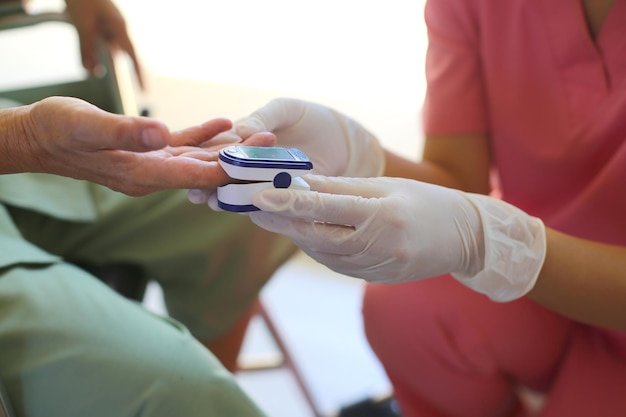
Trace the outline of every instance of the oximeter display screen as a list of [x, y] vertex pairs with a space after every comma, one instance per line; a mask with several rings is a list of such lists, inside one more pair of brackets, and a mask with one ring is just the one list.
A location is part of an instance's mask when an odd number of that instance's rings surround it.
[[286, 150], [282, 148], [260, 147], [247, 147], [243, 148], [239, 148], [248, 158], [253, 159], [278, 160], [296, 160], [291, 153]]

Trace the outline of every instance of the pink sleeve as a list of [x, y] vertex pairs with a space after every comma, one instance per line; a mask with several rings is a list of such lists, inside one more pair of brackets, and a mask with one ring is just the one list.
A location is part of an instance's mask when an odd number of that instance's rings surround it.
[[424, 104], [423, 122], [426, 135], [469, 133], [481, 133], [486, 131], [486, 117], [484, 83], [483, 85], [479, 47], [479, 34], [474, 0], [427, 0], [425, 8], [425, 18], [428, 30], [429, 42], [426, 58], [427, 93]]

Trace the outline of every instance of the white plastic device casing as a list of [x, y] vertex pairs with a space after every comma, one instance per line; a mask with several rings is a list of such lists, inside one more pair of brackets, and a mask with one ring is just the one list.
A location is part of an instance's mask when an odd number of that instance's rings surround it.
[[[272, 182], [262, 182], [239, 184], [229, 184], [218, 188], [217, 192], [218, 204], [220, 208], [228, 211], [239, 212], [258, 211], [259, 209], [251, 203], [253, 195], [264, 189], [275, 188]], [[310, 190], [309, 186], [301, 177], [295, 177], [291, 183], [288, 189]]]
[[[236, 146], [229, 146], [220, 151], [218, 162], [230, 177], [235, 179], [255, 182], [243, 183], [231, 183], [217, 189], [218, 206], [225, 210], [235, 212], [246, 212], [260, 210], [251, 203], [253, 195], [264, 189], [271, 188], [283, 188], [309, 190], [309, 186], [300, 176], [311, 171], [312, 165], [308, 157], [298, 149], [290, 148], [271, 148]], [[267, 157], [250, 157], [245, 151], [257, 151], [265, 156], [276, 153]]]

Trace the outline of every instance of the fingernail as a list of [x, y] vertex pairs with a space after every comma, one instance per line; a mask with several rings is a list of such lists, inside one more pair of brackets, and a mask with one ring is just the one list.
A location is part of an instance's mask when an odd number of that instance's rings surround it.
[[158, 149], [163, 147], [166, 145], [166, 141], [160, 129], [154, 128], [147, 128], [142, 131], [142, 140], [143, 144], [149, 148], [154, 149]]

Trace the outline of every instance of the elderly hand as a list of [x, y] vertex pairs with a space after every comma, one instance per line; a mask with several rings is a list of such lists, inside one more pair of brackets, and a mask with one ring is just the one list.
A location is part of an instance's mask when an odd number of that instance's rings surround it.
[[[215, 119], [202, 125], [171, 133], [164, 124], [147, 118], [131, 117], [108, 113], [82, 100], [64, 97], [52, 97], [30, 105], [0, 111], [0, 155], [0, 173], [41, 172], [92, 181], [124, 193], [137, 196], [164, 189], [214, 188], [227, 183], [229, 179], [216, 161], [218, 152], [223, 145], [211, 146], [210, 140], [215, 136], [231, 128], [231, 121], [224, 119]], [[251, 139], [251, 144], [262, 146], [271, 146], [275, 139], [272, 135], [258, 135]]]
[[396, 178], [331, 178], [309, 175], [304, 178], [315, 192], [272, 189], [259, 192], [252, 202], [263, 211], [250, 213], [251, 221], [268, 230], [288, 236], [309, 256], [337, 272], [374, 282], [395, 283], [422, 279], [450, 273], [466, 285], [498, 301], [507, 301], [522, 296], [532, 288], [541, 268], [545, 254], [545, 230], [541, 221], [504, 202], [482, 195], [471, 194], [422, 182]]
[[104, 41], [114, 51], [121, 50], [128, 54], [132, 61], [140, 86], [144, 87], [144, 83], [141, 68], [132, 42], [128, 33], [125, 20], [118, 8], [111, 0], [66, 0], [66, 12], [77, 30], [79, 38], [83, 66], [92, 73], [98, 65], [97, 46], [98, 41]]

